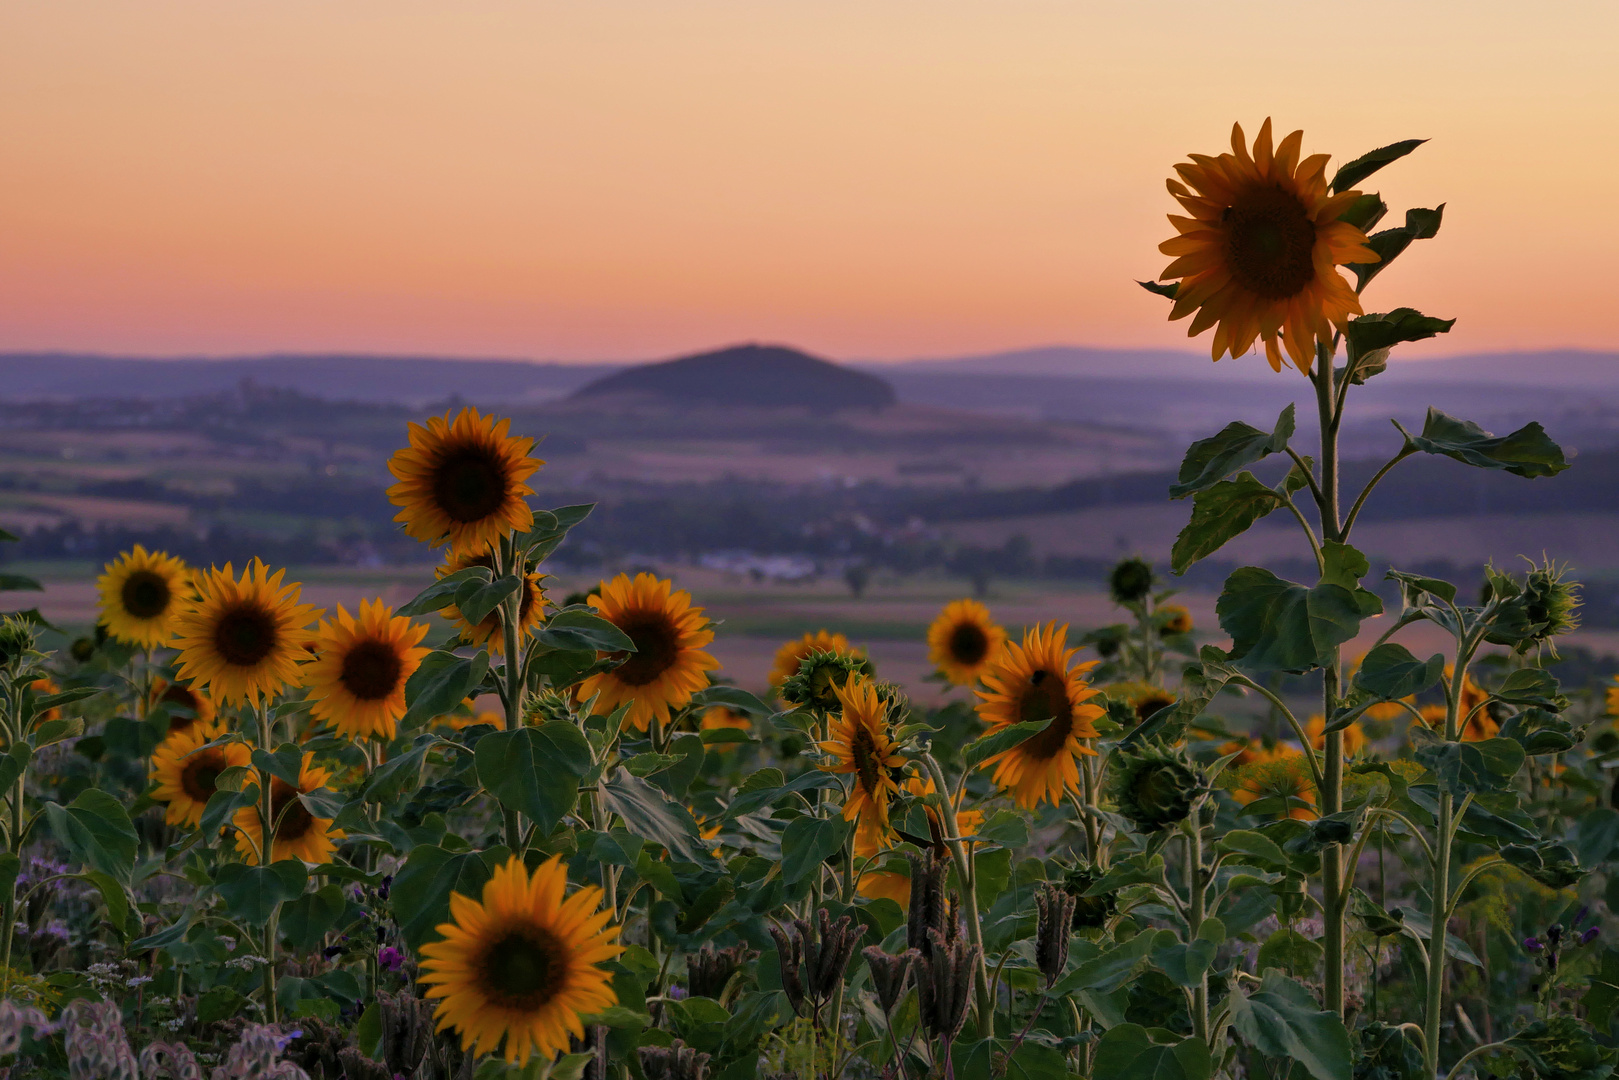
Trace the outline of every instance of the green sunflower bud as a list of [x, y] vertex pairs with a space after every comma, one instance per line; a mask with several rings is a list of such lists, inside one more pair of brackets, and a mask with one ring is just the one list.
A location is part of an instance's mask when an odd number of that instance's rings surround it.
[[552, 690], [543, 690], [528, 699], [524, 719], [525, 724], [534, 725], [556, 720], [572, 721], [572, 714], [568, 700], [565, 696]]
[[1110, 591], [1115, 602], [1125, 605], [1140, 601], [1150, 593], [1154, 584], [1154, 575], [1151, 565], [1139, 557], [1132, 557], [1117, 564], [1111, 572], [1109, 580]]
[[0, 624], [0, 665], [14, 669], [24, 662], [29, 655], [35, 652], [36, 634], [33, 624], [22, 618], [8, 616]]
[[803, 658], [796, 673], [783, 682], [779, 692], [784, 700], [796, 706], [829, 710], [838, 708], [836, 690], [843, 687], [851, 676], [871, 677], [874, 670], [870, 660], [865, 656], [830, 650], [815, 650]]
[[1154, 832], [1186, 820], [1196, 799], [1208, 789], [1202, 773], [1179, 753], [1156, 743], [1145, 743], [1134, 751], [1118, 751], [1110, 770], [1109, 793], [1119, 812], [1144, 832]]
[[1549, 643], [1553, 638], [1579, 628], [1577, 610], [1581, 602], [1579, 583], [1568, 579], [1566, 566], [1558, 566], [1549, 562], [1532, 567], [1521, 584], [1503, 574], [1490, 572], [1486, 590], [1502, 603], [1486, 640], [1496, 644], [1512, 645], [1517, 652], [1527, 652], [1531, 647]]
[[1076, 900], [1072, 918], [1072, 929], [1101, 929], [1117, 911], [1117, 898], [1113, 893], [1091, 896], [1085, 895], [1102, 877], [1102, 873], [1089, 863], [1080, 863], [1065, 873], [1062, 884], [1063, 890]]

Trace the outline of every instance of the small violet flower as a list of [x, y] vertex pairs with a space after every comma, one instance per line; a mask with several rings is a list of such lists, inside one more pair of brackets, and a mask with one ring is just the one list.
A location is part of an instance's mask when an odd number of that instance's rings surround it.
[[1531, 952], [1541, 952], [1545, 946], [1536, 938], [1532, 936], [1525, 939], [1523, 943], [1524, 947]]
[[385, 946], [378, 951], [378, 960], [381, 967], [390, 972], [398, 972], [404, 963], [404, 953], [398, 948], [391, 946]]

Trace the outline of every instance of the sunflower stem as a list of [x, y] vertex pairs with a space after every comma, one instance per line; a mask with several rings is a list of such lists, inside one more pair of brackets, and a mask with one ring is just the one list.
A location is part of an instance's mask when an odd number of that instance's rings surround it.
[[[501, 604], [501, 618], [505, 658], [504, 673], [506, 686], [505, 701], [505, 731], [516, 731], [522, 726], [526, 707], [522, 657], [519, 650], [519, 633], [522, 601], [525, 589], [521, 586]], [[525, 849], [521, 820], [516, 811], [502, 806], [503, 826], [507, 847], [520, 858]], [[522, 553], [515, 551], [509, 537], [503, 537], [500, 543], [498, 555], [501, 576], [513, 573], [524, 574]]]
[[[1340, 470], [1338, 438], [1343, 408], [1336, 392], [1332, 363], [1334, 350], [1318, 343], [1316, 368], [1311, 377], [1316, 389], [1320, 440], [1320, 494], [1321, 534], [1324, 542], [1341, 542], [1343, 535], [1339, 510]], [[1324, 929], [1324, 968], [1323, 995], [1325, 1008], [1342, 1016], [1345, 1008], [1344, 979], [1345, 912], [1343, 851], [1341, 845], [1327, 845], [1322, 852], [1322, 881]], [[1341, 730], [1325, 734], [1320, 813], [1325, 817], [1342, 811], [1343, 737]], [[1330, 721], [1338, 705], [1340, 654], [1336, 645], [1329, 652], [1323, 670], [1322, 702], [1324, 716]]]
[[[264, 974], [265, 1011], [270, 1023], [278, 1023], [277, 983], [276, 976], [276, 939], [280, 905], [276, 904], [266, 924], [264, 954], [266, 963]], [[268, 867], [272, 862], [274, 834], [277, 824], [274, 817], [270, 774], [262, 768], [259, 772], [260, 791], [259, 808], [261, 826], [259, 860], [261, 866]], [[270, 706], [270, 699], [266, 697], [256, 706], [260, 747], [267, 753], [273, 753], [273, 718]]]

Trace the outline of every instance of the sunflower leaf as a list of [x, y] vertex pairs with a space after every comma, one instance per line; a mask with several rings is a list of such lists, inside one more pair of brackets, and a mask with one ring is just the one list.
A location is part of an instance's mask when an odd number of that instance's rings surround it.
[[1367, 246], [1379, 256], [1379, 262], [1350, 264], [1348, 268], [1356, 275], [1356, 293], [1360, 292], [1415, 240], [1432, 238], [1439, 231], [1444, 208], [1443, 204], [1434, 209], [1416, 208], [1407, 210], [1405, 226], [1383, 230], [1373, 234], [1367, 239]]
[[479, 740], [473, 753], [479, 782], [507, 808], [526, 815], [538, 825], [541, 835], [548, 835], [577, 802], [579, 782], [594, 764], [591, 746], [576, 726], [564, 721], [550, 721], [538, 726], [490, 733]]
[[1423, 139], [1411, 139], [1394, 143], [1371, 151], [1341, 166], [1335, 174], [1331, 184], [1331, 190], [1336, 193], [1351, 189], [1362, 180], [1372, 175], [1384, 167], [1405, 156], [1427, 141]]
[[675, 858], [708, 866], [716, 863], [698, 836], [696, 825], [688, 809], [669, 799], [664, 792], [620, 767], [603, 778], [598, 788], [605, 809], [620, 816], [626, 829], [632, 834], [661, 845]]
[[1215, 607], [1222, 627], [1234, 639], [1229, 659], [1250, 670], [1278, 670], [1297, 674], [1325, 664], [1333, 648], [1354, 638], [1366, 614], [1359, 593], [1329, 581], [1310, 587], [1287, 581], [1260, 567], [1242, 567], [1229, 576]]
[[1338, 220], [1360, 229], [1364, 232], [1369, 230], [1382, 220], [1388, 210], [1387, 205], [1376, 192], [1362, 195], [1346, 210], [1339, 216]]
[[1176, 574], [1182, 574], [1194, 563], [1216, 551], [1229, 541], [1244, 532], [1257, 521], [1283, 505], [1282, 497], [1245, 470], [1232, 480], [1223, 480], [1196, 494], [1190, 519], [1178, 536], [1172, 548], [1171, 570]]
[[1235, 472], [1271, 454], [1284, 452], [1295, 429], [1295, 406], [1290, 402], [1282, 411], [1273, 430], [1268, 433], [1240, 421], [1233, 422], [1212, 437], [1196, 441], [1190, 446], [1180, 467], [1177, 482], [1168, 490], [1172, 499], [1179, 499], [1206, 489]]
[[424, 615], [439, 611], [455, 602], [457, 591], [465, 584], [473, 581], [487, 583], [493, 579], [489, 568], [481, 566], [471, 566], [439, 579], [408, 602], [396, 609], [395, 614], [405, 616]]
[[451, 892], [477, 898], [497, 867], [511, 856], [509, 850], [499, 846], [484, 851], [452, 852], [441, 846], [422, 844], [412, 849], [391, 887], [390, 900], [403, 937], [412, 949], [417, 949], [426, 941], [436, 936], [435, 927], [447, 920]]
[[592, 612], [572, 609], [556, 612], [534, 636], [536, 642], [549, 648], [570, 651], [590, 651], [632, 653], [636, 651], [634, 642], [611, 622]]
[[1521, 746], [1511, 739], [1500, 737], [1470, 742], [1448, 742], [1440, 734], [1419, 725], [1413, 725], [1409, 736], [1414, 746], [1414, 758], [1433, 772], [1440, 790], [1454, 796], [1507, 790], [1526, 758]]
[[1502, 470], [1528, 479], [1554, 475], [1569, 468], [1562, 449], [1548, 437], [1539, 422], [1532, 422], [1505, 436], [1494, 436], [1472, 422], [1459, 420], [1435, 408], [1430, 407], [1420, 436], [1413, 436], [1395, 421], [1395, 425], [1405, 436], [1410, 447], [1431, 454], [1441, 454], [1466, 464], [1481, 468]]
[[425, 657], [406, 685], [407, 710], [400, 723], [408, 728], [448, 713], [470, 696], [481, 685], [488, 670], [489, 654], [482, 649], [469, 659], [445, 650], [436, 650]]
[[476, 579], [468, 580], [456, 591], [455, 606], [462, 619], [472, 626], [478, 626], [498, 607], [519, 590], [524, 580], [516, 575], [508, 575], [486, 583]]
[[45, 807], [47, 818], [58, 839], [83, 863], [122, 882], [129, 882], [137, 853], [138, 839], [128, 814], [119, 800], [99, 788], [90, 788], [80, 793], [70, 804], [47, 803]]
[[963, 765], [966, 770], [972, 770], [988, 759], [1011, 750], [1050, 727], [1050, 720], [1037, 720], [1011, 725], [977, 740], [962, 750]]
[[1385, 370], [1392, 346], [1407, 342], [1428, 339], [1450, 330], [1456, 322], [1424, 315], [1412, 308], [1402, 307], [1387, 313], [1372, 313], [1352, 319], [1346, 328], [1347, 364], [1339, 373], [1346, 371], [1351, 382], [1359, 385]]
[[752, 694], [737, 687], [721, 685], [716, 685], [695, 693], [692, 698], [692, 704], [700, 707], [713, 706], [724, 706], [751, 718], [761, 718], [770, 716], [773, 710]]
[[1260, 1053], [1272, 1058], [1290, 1058], [1302, 1065], [1317, 1080], [1350, 1080], [1352, 1055], [1348, 1034], [1340, 1017], [1334, 1012], [1321, 1010], [1311, 994], [1303, 986], [1275, 970], [1266, 972], [1260, 991], [1247, 995], [1235, 988], [1228, 999], [1232, 1026], [1245, 1042]]
[[1171, 1044], [1154, 1042], [1147, 1029], [1137, 1024], [1125, 1023], [1112, 1026], [1104, 1032], [1096, 1047], [1093, 1074], [1123, 1080], [1208, 1080], [1214, 1073], [1213, 1062], [1205, 1041], [1192, 1035]]
[[1364, 658], [1354, 676], [1353, 685], [1383, 701], [1397, 700], [1422, 692], [1437, 684], [1443, 674], [1444, 657], [1437, 653], [1426, 661], [1419, 660], [1404, 646], [1390, 641], [1374, 647]]
[[0, 591], [43, 591], [44, 587], [37, 580], [25, 576], [7, 573], [0, 573]]
[[825, 860], [841, 850], [852, 828], [851, 823], [840, 818], [818, 818], [805, 816], [793, 819], [783, 832], [781, 840], [783, 883], [790, 886], [797, 883], [819, 869]]
[[1146, 290], [1150, 292], [1173, 300], [1176, 296], [1178, 291], [1178, 282], [1164, 283], [1153, 281], [1139, 281], [1138, 284]]
[[[527, 552], [527, 559], [530, 564], [541, 562], [561, 544], [571, 529], [579, 524], [593, 511], [595, 504], [580, 504], [558, 508], [548, 512], [537, 513], [534, 528], [516, 540], [515, 547], [519, 550]], [[546, 516], [542, 524], [541, 513]]]
[[250, 924], [265, 926], [284, 902], [301, 895], [307, 883], [308, 875], [303, 863], [295, 859], [284, 859], [265, 866], [251, 866], [240, 863], [224, 863], [216, 871], [215, 886], [228, 911]]

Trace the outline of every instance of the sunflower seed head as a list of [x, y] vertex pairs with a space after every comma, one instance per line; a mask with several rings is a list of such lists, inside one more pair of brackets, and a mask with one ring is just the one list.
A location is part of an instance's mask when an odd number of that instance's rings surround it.
[[1036, 939], [1036, 958], [1038, 968], [1046, 978], [1048, 986], [1055, 982], [1066, 966], [1076, 898], [1048, 883], [1035, 895], [1038, 912]]
[[1139, 557], [1132, 557], [1118, 563], [1111, 572], [1109, 578], [1110, 592], [1115, 602], [1124, 605], [1142, 600], [1150, 593], [1154, 585], [1154, 573], [1151, 565]]
[[872, 984], [885, 1013], [891, 1013], [904, 990], [907, 978], [918, 955], [916, 951], [909, 949], [897, 956], [888, 955], [880, 946], [869, 946], [862, 950], [872, 977]]

